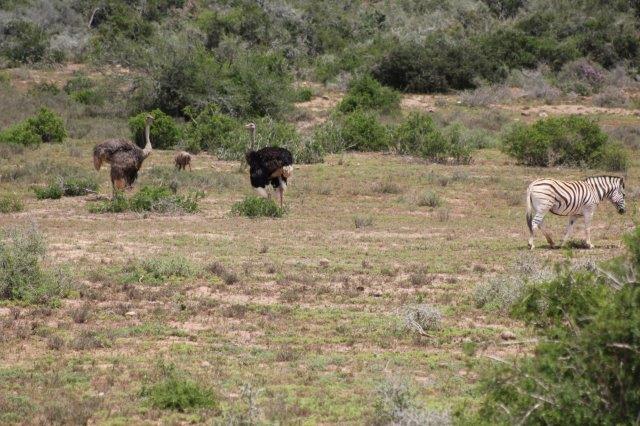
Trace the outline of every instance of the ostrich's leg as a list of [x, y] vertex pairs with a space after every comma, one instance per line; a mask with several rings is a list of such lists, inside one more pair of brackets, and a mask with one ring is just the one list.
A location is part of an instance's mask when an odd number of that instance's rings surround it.
[[268, 193], [264, 187], [254, 187], [255, 190], [260, 197], [265, 198], [269, 198], [269, 194]]

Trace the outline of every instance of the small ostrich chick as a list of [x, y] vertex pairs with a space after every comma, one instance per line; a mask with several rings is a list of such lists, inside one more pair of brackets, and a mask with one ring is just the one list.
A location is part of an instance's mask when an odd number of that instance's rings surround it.
[[286, 149], [278, 147], [267, 147], [254, 151], [256, 127], [255, 123], [249, 123], [245, 127], [251, 134], [251, 143], [249, 151], [246, 154], [246, 160], [250, 168], [250, 180], [252, 186], [260, 196], [267, 198], [269, 197], [266, 187], [271, 184], [278, 195], [280, 206], [283, 207], [284, 192], [287, 186], [287, 179], [291, 177], [293, 172], [293, 157], [290, 151]]
[[190, 172], [192, 169], [191, 170], [191, 165], [192, 155], [185, 151], [181, 151], [176, 154], [174, 159], [176, 167], [179, 170], [185, 170], [188, 165]]

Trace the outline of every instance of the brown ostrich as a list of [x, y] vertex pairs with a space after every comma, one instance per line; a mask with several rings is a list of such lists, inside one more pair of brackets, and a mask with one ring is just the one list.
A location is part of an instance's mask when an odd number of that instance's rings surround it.
[[95, 169], [99, 170], [104, 162], [111, 164], [110, 174], [114, 195], [117, 190], [121, 190], [131, 187], [136, 179], [143, 162], [150, 154], [152, 150], [149, 134], [151, 125], [154, 119], [151, 115], [147, 115], [145, 126], [145, 147], [142, 149], [129, 140], [123, 139], [110, 139], [95, 146], [93, 153], [93, 161]]
[[180, 170], [185, 170], [188, 165], [190, 171], [192, 170], [191, 167], [191, 163], [192, 155], [185, 151], [181, 151], [176, 154], [174, 158], [175, 164], [179, 171]]

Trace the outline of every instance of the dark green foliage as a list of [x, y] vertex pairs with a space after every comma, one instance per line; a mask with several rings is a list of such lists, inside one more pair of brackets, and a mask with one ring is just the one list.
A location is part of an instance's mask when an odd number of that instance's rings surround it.
[[[507, 132], [503, 138], [503, 146], [505, 151], [526, 165], [547, 167], [560, 165], [569, 166], [582, 166], [586, 165], [591, 167], [620, 166], [624, 159], [616, 163], [615, 158], [620, 159], [620, 151], [614, 152], [615, 148], [608, 148], [608, 137], [595, 122], [587, 118], [579, 116], [569, 116], [567, 117], [553, 117], [540, 120], [532, 125], [517, 125]], [[606, 156], [602, 154], [606, 148], [608, 150]], [[607, 164], [603, 163], [604, 159], [608, 160]]]
[[9, 127], [0, 132], [0, 143], [6, 143], [27, 146], [38, 146], [41, 142], [41, 137], [33, 131], [33, 130], [26, 122], [22, 122]]
[[627, 152], [622, 145], [615, 143], [607, 143], [602, 149], [600, 154], [599, 167], [609, 171], [619, 172], [623, 172], [627, 170], [629, 166], [629, 160]]
[[8, 193], [6, 194], [0, 195], [0, 213], [6, 213], [19, 212], [23, 210], [24, 206], [21, 200], [14, 194]]
[[395, 129], [394, 140], [397, 151], [402, 154], [415, 155], [420, 156], [434, 162], [446, 162], [450, 160], [459, 164], [468, 164], [471, 160], [471, 153], [474, 148], [462, 134], [462, 128], [458, 125], [453, 125], [443, 131], [437, 128], [430, 116], [423, 113], [413, 112]]
[[280, 208], [274, 200], [253, 196], [249, 196], [243, 200], [234, 204], [231, 212], [237, 215], [253, 218], [260, 217], [282, 217], [284, 213], [284, 209]]
[[140, 191], [128, 199], [121, 193], [116, 193], [112, 200], [98, 204], [90, 206], [89, 210], [93, 213], [116, 213], [128, 211], [140, 212], [171, 213], [179, 214], [182, 213], [196, 213], [198, 210], [198, 202], [205, 194], [199, 191], [190, 193], [186, 195], [175, 194], [169, 187], [163, 186], [154, 186], [148, 185], [141, 188]]
[[67, 135], [67, 132], [64, 126], [64, 123], [61, 117], [52, 111], [46, 108], [41, 108], [36, 115], [27, 119], [26, 124], [32, 132], [40, 136], [42, 142], [62, 142]]
[[370, 112], [356, 110], [345, 117], [341, 130], [341, 137], [344, 143], [345, 149], [349, 149], [361, 151], [382, 151], [389, 148], [390, 140], [389, 131], [384, 125], [380, 123], [376, 115]]
[[172, 118], [157, 108], [149, 113], [141, 113], [129, 119], [129, 126], [134, 142], [140, 147], [144, 147], [146, 143], [145, 140], [145, 126], [147, 114], [150, 114], [155, 118], [150, 128], [150, 138], [153, 148], [158, 149], [172, 149], [177, 145], [181, 138], [181, 131]]
[[0, 232], [0, 299], [20, 300], [29, 303], [42, 303], [51, 304], [56, 302], [59, 297], [64, 297], [70, 289], [67, 276], [59, 272], [51, 272], [43, 269], [42, 264], [46, 249], [43, 235], [33, 227], [22, 227], [18, 228], [6, 228]]
[[90, 79], [83, 73], [76, 72], [71, 79], [68, 80], [63, 89], [66, 93], [70, 95], [76, 92], [91, 89], [95, 87], [95, 83]]
[[346, 95], [337, 107], [340, 112], [347, 113], [351, 112], [357, 109], [370, 110], [378, 110], [387, 113], [395, 111], [399, 108], [400, 97], [398, 93], [391, 89], [384, 87], [369, 75], [364, 75], [351, 81]]
[[374, 77], [382, 83], [400, 90], [412, 92], [441, 92], [453, 89], [466, 89], [475, 87], [474, 81], [477, 77], [486, 76], [489, 70], [485, 55], [481, 54], [478, 47], [459, 35], [453, 37], [440, 33], [428, 37], [424, 43], [408, 43], [395, 45], [385, 57], [380, 60], [372, 70]]
[[[215, 154], [219, 150], [226, 151], [243, 140], [246, 144], [246, 131], [243, 132], [242, 124], [230, 116], [226, 114], [221, 113], [219, 108], [214, 105], [209, 105], [197, 114], [188, 109], [186, 111], [191, 121], [185, 130], [185, 137], [187, 141], [187, 149], [193, 153], [197, 153], [202, 150], [206, 150]], [[239, 157], [248, 146], [233, 150], [239, 158]]]
[[616, 424], [634, 424], [640, 411], [640, 295], [640, 287], [630, 278], [640, 269], [640, 231], [637, 227], [625, 240], [630, 254], [628, 258], [615, 260], [604, 266], [610, 273], [605, 275], [589, 270], [573, 271], [566, 267], [560, 268], [557, 277], [546, 283], [530, 286], [514, 309], [514, 314], [536, 329], [542, 336], [533, 356], [498, 365], [482, 379], [482, 388], [485, 398], [477, 417], [470, 416], [464, 420], [470, 423], [504, 424], [583, 424], [587, 425]]
[[42, 60], [49, 46], [49, 42], [48, 37], [44, 30], [37, 24], [24, 20], [15, 20], [4, 26], [0, 40], [0, 53], [13, 61], [20, 63], [29, 63], [38, 62]]
[[306, 102], [310, 101], [313, 97], [314, 93], [312, 89], [307, 87], [302, 87], [298, 89], [297, 89], [294, 94], [294, 101], [297, 102]]

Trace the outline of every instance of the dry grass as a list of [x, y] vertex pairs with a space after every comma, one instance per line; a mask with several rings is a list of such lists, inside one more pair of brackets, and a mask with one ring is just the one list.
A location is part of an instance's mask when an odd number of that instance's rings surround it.
[[[475, 404], [473, 391], [486, 354], [505, 356], [528, 349], [499, 346], [501, 329], [520, 330], [520, 326], [498, 310], [478, 308], [474, 297], [477, 283], [515, 274], [521, 256], [551, 263], [565, 259], [563, 250], [545, 250], [542, 236], [537, 239], [538, 250], [528, 251], [522, 198], [528, 182], [542, 176], [569, 179], [598, 171], [523, 168], [495, 149], [480, 149], [469, 166], [445, 166], [384, 154], [344, 154], [327, 157], [325, 164], [298, 167], [285, 198], [287, 213], [284, 217], [247, 219], [229, 214], [233, 204], [252, 192], [246, 175], [239, 173], [237, 163], [219, 161], [206, 154], [199, 154], [192, 175], [175, 177], [171, 171], [174, 153], [157, 151], [145, 162], [134, 192], [143, 185], [178, 179], [181, 188], [205, 189], [199, 212], [188, 216], [127, 213], [95, 215], [87, 212], [96, 195], [37, 202], [30, 188], [71, 167], [99, 178], [101, 197], [110, 195], [108, 171], [93, 172], [89, 155], [95, 141], [106, 134], [126, 133], [126, 123], [95, 121], [79, 140], [0, 156], [0, 193], [17, 194], [25, 210], [1, 215], [2, 227], [35, 220], [48, 242], [47, 266], [67, 265], [79, 280], [69, 296], [47, 310], [12, 303], [0, 306], [0, 423], [18, 422], [28, 416], [42, 423], [86, 420], [92, 423], [203, 423], [213, 419], [247, 419], [267, 423], [362, 423], [374, 416], [377, 385], [389, 375], [408, 378], [416, 392], [403, 418], [447, 418], [443, 413], [455, 407]], [[214, 389], [220, 410], [204, 407], [183, 413], [150, 406], [142, 391], [160, 361], [174, 364], [207, 389]], [[597, 249], [572, 251], [576, 261], [607, 259], [622, 252], [620, 235], [634, 226], [630, 216], [616, 215], [612, 206], [601, 205], [593, 220], [592, 238]], [[450, 102], [439, 102], [442, 117], [482, 128], [493, 134], [520, 116], [519, 110], [493, 111]], [[604, 116], [605, 125], [637, 128], [640, 120], [632, 116]], [[630, 194], [639, 187], [638, 161], [634, 159], [627, 176]], [[404, 309], [413, 308], [410, 316], [428, 336], [406, 331]], [[546, 221], [557, 240], [562, 236], [566, 220], [550, 217]], [[439, 203], [413, 197], [436, 193]], [[462, 350], [469, 340], [478, 348], [468, 355]], [[498, 288], [495, 303], [511, 296]], [[249, 380], [254, 391], [241, 392]], [[583, 233], [579, 222], [576, 239]]]

